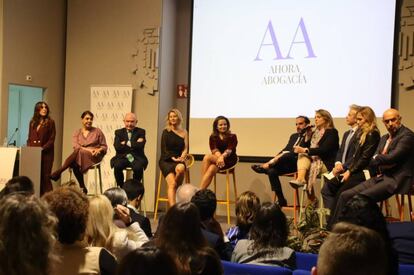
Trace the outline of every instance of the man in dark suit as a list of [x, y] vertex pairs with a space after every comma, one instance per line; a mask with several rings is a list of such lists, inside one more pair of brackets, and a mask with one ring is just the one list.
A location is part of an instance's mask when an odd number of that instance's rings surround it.
[[413, 182], [414, 166], [414, 134], [412, 131], [401, 124], [401, 117], [397, 109], [387, 109], [383, 115], [383, 122], [389, 134], [384, 135], [381, 139], [376, 152], [369, 165], [377, 172], [373, 177], [353, 188], [342, 193], [339, 198], [335, 213], [339, 213], [347, 201], [355, 195], [360, 193], [371, 198], [376, 202], [384, 200], [397, 193], [402, 193], [406, 192], [410, 189]]
[[298, 116], [296, 119], [296, 133], [292, 134], [289, 139], [288, 144], [273, 158], [269, 161], [261, 165], [252, 165], [253, 170], [258, 173], [265, 173], [268, 175], [272, 190], [274, 193], [274, 202], [277, 196], [278, 200], [278, 204], [282, 207], [287, 206], [287, 202], [283, 194], [283, 193], [279, 176], [284, 174], [296, 172], [297, 168], [297, 154], [293, 152], [293, 146], [303, 144], [305, 141], [304, 136], [308, 132], [310, 121], [308, 117], [304, 116]]
[[114, 169], [114, 173], [117, 185], [122, 187], [124, 180], [123, 170], [130, 166], [133, 171], [133, 178], [139, 181], [142, 179], [144, 169], [147, 167], [148, 161], [144, 153], [144, 147], [146, 142], [144, 129], [136, 127], [137, 121], [135, 114], [131, 113], [127, 113], [124, 118], [125, 127], [115, 131], [115, 135], [114, 146], [117, 154], [111, 159], [111, 165]]
[[[356, 145], [356, 132], [358, 128], [356, 116], [361, 107], [356, 105], [350, 105], [348, 114], [346, 117], [346, 124], [352, 128], [345, 132], [343, 136], [340, 148], [337, 154], [336, 159], [335, 165], [331, 173], [336, 177], [347, 170], [352, 162], [355, 151]], [[334, 206], [336, 200], [335, 198], [342, 184], [342, 183], [335, 178], [332, 181], [326, 180], [321, 192], [323, 198], [324, 206], [330, 209]]]

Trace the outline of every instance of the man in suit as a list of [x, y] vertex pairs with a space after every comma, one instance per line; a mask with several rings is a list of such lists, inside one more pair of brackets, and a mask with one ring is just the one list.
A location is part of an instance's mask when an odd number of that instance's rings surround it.
[[293, 151], [293, 146], [305, 143], [304, 135], [312, 128], [309, 127], [310, 121], [308, 117], [304, 116], [298, 116], [296, 119], [296, 133], [292, 134], [289, 139], [288, 144], [273, 158], [269, 161], [261, 165], [252, 165], [253, 170], [258, 173], [265, 173], [268, 175], [272, 190], [274, 193], [274, 202], [277, 196], [278, 200], [278, 204], [282, 207], [287, 206], [287, 202], [283, 194], [283, 193], [279, 176], [284, 174], [296, 172], [297, 168], [297, 155]]
[[144, 169], [147, 167], [148, 161], [144, 153], [144, 147], [146, 142], [144, 129], [136, 127], [137, 121], [136, 117], [134, 113], [127, 113], [124, 118], [124, 128], [116, 130], [115, 135], [114, 146], [117, 154], [111, 159], [111, 165], [114, 169], [115, 178], [118, 186], [122, 187], [124, 180], [123, 170], [130, 166], [133, 171], [133, 178], [139, 181], [142, 179]]
[[[337, 154], [336, 159], [335, 165], [331, 173], [336, 177], [347, 170], [352, 162], [355, 151], [356, 145], [356, 132], [358, 128], [356, 116], [361, 107], [354, 104], [349, 107], [349, 111], [346, 117], [346, 124], [352, 128], [345, 132], [343, 136], [340, 148]], [[326, 180], [321, 192], [323, 198], [324, 206], [330, 209], [335, 206], [335, 198], [342, 184], [340, 181], [335, 178], [332, 181]]]
[[402, 193], [406, 192], [410, 189], [413, 182], [414, 166], [414, 134], [412, 131], [401, 124], [401, 117], [398, 110], [394, 109], [387, 109], [383, 115], [383, 122], [388, 132], [386, 135], [382, 136], [375, 154], [371, 160], [370, 165], [376, 172], [369, 180], [363, 182], [355, 187], [344, 192], [340, 195], [336, 209], [335, 214], [339, 213], [349, 199], [355, 195], [360, 193], [369, 197], [376, 202], [384, 200], [397, 193]]

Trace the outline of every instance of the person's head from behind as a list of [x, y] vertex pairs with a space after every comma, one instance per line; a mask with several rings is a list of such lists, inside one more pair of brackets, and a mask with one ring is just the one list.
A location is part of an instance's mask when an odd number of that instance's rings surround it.
[[259, 251], [263, 248], [270, 247], [276, 248], [285, 246], [287, 241], [289, 231], [286, 217], [279, 206], [276, 203], [264, 202], [258, 211], [255, 218], [250, 230], [250, 237], [253, 241], [253, 250]]
[[126, 255], [121, 261], [118, 267], [117, 271], [117, 275], [132, 275], [136, 274], [145, 275], [162, 274], [166, 274], [173, 275], [178, 274], [176, 268], [175, 263], [171, 256], [164, 251], [158, 248], [149, 246], [147, 247], [142, 247], [135, 250]]
[[85, 233], [89, 211], [89, 204], [87, 196], [78, 188], [70, 187], [61, 187], [45, 194], [43, 198], [47, 203], [52, 212], [54, 213], [58, 219], [58, 240], [64, 244], [72, 244], [83, 239]]
[[199, 210], [201, 221], [205, 221], [213, 218], [216, 210], [217, 205], [217, 201], [216, 196], [214, 192], [208, 189], [202, 189], [198, 191], [197, 191], [191, 199], [191, 202], [195, 204]]
[[18, 192], [23, 194], [30, 195], [34, 194], [34, 186], [32, 181], [28, 177], [24, 176], [16, 176], [9, 180], [2, 191], [2, 195], [5, 195]]
[[248, 191], [244, 191], [239, 197], [236, 202], [236, 220], [237, 218], [236, 224], [241, 230], [248, 231], [250, 228], [255, 218], [257, 213], [260, 208], [260, 200], [254, 192]]
[[177, 188], [176, 195], [176, 201], [177, 203], [190, 202], [195, 193], [199, 190], [197, 187], [191, 184], [182, 184]]
[[56, 261], [55, 250], [55, 232], [57, 223], [57, 219], [44, 202], [33, 196], [26, 196], [21, 194], [15, 193], [6, 196], [0, 200], [0, 238], [1, 242], [0, 249], [0, 274], [33, 274], [38, 275], [51, 274], [52, 267]]
[[105, 247], [111, 250], [110, 242], [108, 239], [112, 233], [114, 229], [113, 216], [114, 218], [114, 210], [109, 199], [104, 195], [95, 195], [89, 198], [89, 218], [87, 222], [86, 235], [88, 241], [91, 245], [96, 246]]
[[112, 207], [116, 207], [118, 205], [127, 206], [128, 200], [125, 190], [119, 187], [114, 187], [107, 189], [104, 193], [104, 195], [108, 198], [111, 203]]
[[125, 191], [129, 202], [132, 205], [136, 208], [138, 208], [138, 207], [143, 196], [144, 196], [145, 190], [144, 186], [142, 182], [136, 179], [129, 179], [127, 180], [126, 180], [122, 187]]
[[387, 274], [387, 270], [388, 261], [384, 243], [380, 235], [374, 231], [364, 227], [342, 222], [335, 225], [333, 230], [321, 246], [318, 257], [317, 268], [312, 269], [312, 275], [346, 275], [350, 274], [355, 275], [383, 275]]

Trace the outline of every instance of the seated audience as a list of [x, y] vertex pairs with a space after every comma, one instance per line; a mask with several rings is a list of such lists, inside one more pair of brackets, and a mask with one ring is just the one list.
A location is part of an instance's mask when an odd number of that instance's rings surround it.
[[34, 186], [32, 181], [28, 177], [24, 176], [17, 176], [10, 179], [7, 183], [6, 181], [5, 187], [1, 190], [0, 194], [0, 198], [3, 196], [13, 193], [23, 193], [30, 196], [34, 194]]
[[387, 224], [387, 226], [392, 243], [394, 249], [398, 255], [398, 262], [400, 263], [414, 265], [414, 222], [392, 222]]
[[298, 116], [296, 119], [296, 132], [291, 135], [287, 144], [276, 156], [264, 164], [258, 165], [252, 165], [251, 167], [255, 172], [267, 174], [270, 182], [271, 188], [274, 193], [273, 201], [275, 202], [277, 197], [278, 204], [282, 207], [287, 206], [287, 201], [284, 196], [279, 176], [297, 171], [297, 162], [298, 154], [294, 152], [293, 146], [300, 145], [303, 147], [307, 147], [308, 143], [306, 136], [312, 132], [309, 118], [305, 116]]
[[335, 225], [332, 232], [321, 246], [318, 258], [317, 267], [312, 269], [311, 275], [383, 275], [387, 274], [388, 262], [383, 239], [374, 231], [364, 227], [342, 222]]
[[201, 222], [201, 226], [202, 232], [205, 237], [212, 248], [214, 248], [219, 255], [222, 260], [230, 260], [233, 249], [232, 245], [224, 239], [224, 234], [220, 224], [218, 222], [214, 217], [217, 205], [216, 195], [211, 190], [207, 189], [201, 189], [195, 193], [195, 195], [191, 198], [191, 202], [195, 204], [199, 210]]
[[52, 173], [49, 177], [56, 182], [60, 177], [63, 171], [71, 167], [76, 178], [80, 186], [86, 194], [88, 191], [84, 183], [83, 174], [92, 166], [100, 162], [107, 152], [107, 146], [104, 134], [100, 129], [92, 126], [94, 116], [92, 112], [86, 111], [81, 114], [82, 124], [82, 128], [74, 132], [72, 139], [73, 152], [65, 161], [61, 168]]
[[223, 274], [220, 258], [214, 250], [208, 246], [207, 242], [201, 231], [200, 225], [201, 221], [198, 209], [193, 203], [178, 203], [168, 210], [162, 222], [159, 226], [158, 235], [153, 241], [155, 245], [163, 251], [167, 252], [175, 261], [179, 274], [185, 275], [196, 274], [216, 275]]
[[52, 212], [54, 212], [58, 219], [58, 225], [57, 229], [58, 235], [60, 264], [57, 266], [55, 274], [63, 275], [86, 274], [115, 274], [117, 264], [114, 256], [102, 247], [96, 247], [88, 245], [84, 240], [89, 212], [89, 202], [87, 196], [75, 187], [61, 187], [45, 194], [43, 198], [48, 204]]
[[277, 204], [267, 202], [262, 204], [251, 227], [249, 240], [239, 240], [233, 252], [231, 261], [239, 263], [247, 263], [254, 264], [271, 265], [295, 269], [296, 265], [295, 251], [285, 246], [286, 245], [289, 232], [286, 217]]
[[249, 235], [248, 235], [252, 224], [260, 207], [260, 199], [256, 195], [256, 194], [250, 191], [244, 191], [238, 198], [236, 202], [236, 226], [229, 228], [226, 234], [229, 240], [233, 247], [236, 245], [239, 240], [244, 239], [248, 239]]
[[201, 189], [206, 189], [210, 185], [211, 181], [215, 175], [219, 170], [227, 169], [233, 166], [237, 163], [236, 147], [238, 142], [237, 140], [237, 136], [230, 131], [230, 123], [227, 117], [222, 116], [218, 116], [213, 123], [213, 130], [211, 136], [210, 134], [209, 143], [211, 153], [204, 156], [202, 164], [202, 170]]
[[[86, 239], [89, 244], [93, 246], [100, 246], [104, 247], [110, 251], [116, 256], [117, 260], [121, 260], [127, 253], [141, 246], [148, 241], [148, 238], [137, 222], [133, 222], [129, 214], [129, 208], [119, 204], [113, 208], [108, 198], [103, 195], [95, 195], [90, 198], [89, 213], [90, 211], [86, 232]], [[120, 219], [128, 227], [124, 228], [120, 228], [116, 226], [113, 220], [115, 214], [115, 219]]]
[[0, 200], [0, 274], [9, 274], [24, 275], [22, 274], [44, 275], [55, 274], [54, 271], [58, 259], [55, 250], [55, 231], [57, 223], [57, 219], [44, 202], [33, 196], [28, 197], [22, 194], [9, 194]]
[[327, 110], [320, 109], [315, 112], [315, 124], [316, 128], [312, 135], [309, 148], [298, 146], [294, 146], [294, 152], [299, 154], [298, 157], [297, 167], [298, 174], [296, 179], [289, 183], [295, 188], [296, 188], [306, 185], [309, 202], [315, 202], [316, 198], [314, 192], [313, 185], [315, 184], [317, 176], [331, 170], [334, 166], [335, 159], [339, 145], [338, 131], [334, 127], [332, 116]]
[[166, 126], [162, 134], [161, 143], [161, 154], [159, 162], [159, 166], [162, 173], [166, 180], [168, 187], [167, 191], [168, 203], [170, 207], [175, 204], [176, 189], [183, 182], [186, 167], [185, 162], [187, 158], [188, 148], [188, 134], [186, 130], [182, 128], [182, 113], [177, 109], [171, 109], [168, 113], [166, 120]]
[[126, 255], [122, 260], [119, 265], [117, 271], [117, 275], [133, 275], [137, 274], [142, 275], [157, 275], [155, 274], [164, 275], [178, 275], [176, 266], [174, 261], [169, 254], [155, 247], [148, 246], [150, 247], [142, 247], [135, 250]]
[[188, 184], [184, 184], [180, 185], [177, 189], [176, 196], [176, 201], [177, 203], [190, 202], [195, 193], [199, 190], [197, 187], [191, 184], [187, 183]]
[[127, 207], [129, 208], [132, 220], [138, 222], [140, 226], [144, 231], [148, 238], [152, 238], [152, 234], [151, 225], [149, 219], [138, 212], [138, 208], [140, 208], [141, 202], [145, 191], [144, 186], [142, 182], [135, 179], [130, 179], [124, 182], [123, 187], [122, 187], [126, 194], [128, 201]]

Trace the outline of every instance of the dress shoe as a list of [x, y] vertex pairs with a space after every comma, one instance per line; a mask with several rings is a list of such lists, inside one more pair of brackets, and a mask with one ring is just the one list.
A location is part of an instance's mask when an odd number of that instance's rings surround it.
[[54, 181], [55, 181], [59, 180], [60, 176], [60, 173], [55, 172], [51, 174], [50, 173], [49, 178]]
[[301, 181], [295, 180], [291, 180], [289, 183], [291, 186], [292, 187], [295, 189], [301, 188], [301, 187], [305, 186], [306, 183]]
[[252, 170], [253, 170], [257, 173], [261, 173], [265, 174], [267, 170], [260, 165], [253, 165], [251, 166]]

